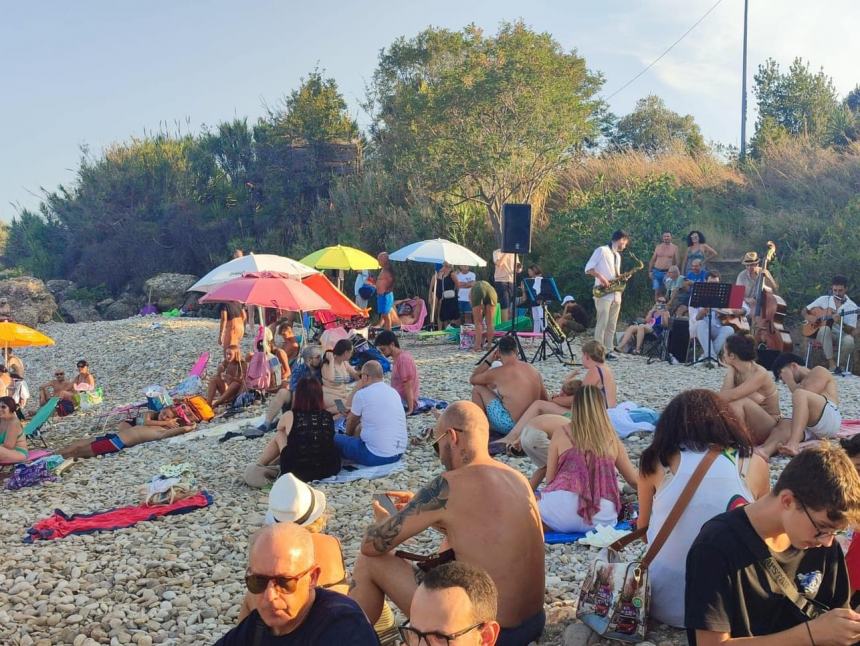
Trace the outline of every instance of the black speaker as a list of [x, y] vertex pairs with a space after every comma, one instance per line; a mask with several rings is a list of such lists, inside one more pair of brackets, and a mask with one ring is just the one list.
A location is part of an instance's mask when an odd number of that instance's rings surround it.
[[671, 355], [680, 363], [686, 363], [687, 351], [690, 339], [689, 334], [689, 320], [686, 318], [674, 318], [668, 341], [668, 348]]
[[525, 254], [530, 253], [531, 243], [531, 204], [504, 204], [502, 216], [502, 237], [501, 252], [508, 253]]

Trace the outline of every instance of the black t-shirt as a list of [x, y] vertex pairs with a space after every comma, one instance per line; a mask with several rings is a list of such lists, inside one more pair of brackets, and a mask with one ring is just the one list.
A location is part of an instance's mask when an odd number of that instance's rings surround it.
[[229, 320], [242, 317], [243, 307], [241, 303], [235, 302], [227, 302], [221, 304], [219, 308], [219, 316], [221, 312], [226, 312], [228, 321]]
[[685, 622], [689, 643], [695, 646], [695, 629], [729, 633], [732, 638], [767, 635], [785, 630], [804, 622], [806, 616], [772, 584], [760, 562], [771, 555], [802, 594], [829, 609], [848, 606], [849, 590], [847, 571], [841, 549], [835, 541], [831, 546], [800, 550], [792, 547], [781, 553], [773, 553], [754, 530], [744, 508], [742, 507], [716, 516], [704, 525], [688, 552], [686, 566]]
[[372, 627], [357, 603], [345, 595], [317, 587], [315, 600], [310, 612], [302, 623], [294, 632], [281, 636], [274, 636], [262, 620], [256, 609], [238, 625], [216, 642], [216, 646], [246, 646], [331, 645], [378, 646], [378, 639]]

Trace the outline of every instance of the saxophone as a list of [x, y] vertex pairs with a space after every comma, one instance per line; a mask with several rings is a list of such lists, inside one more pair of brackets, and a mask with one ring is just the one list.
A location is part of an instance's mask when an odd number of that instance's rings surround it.
[[630, 270], [622, 273], [616, 278], [609, 281], [609, 285], [605, 287], [598, 285], [593, 288], [592, 293], [594, 298], [599, 298], [608, 294], [616, 292], [623, 292], [626, 288], [628, 282], [633, 275], [644, 267], [644, 263], [630, 250], [629, 255], [639, 265]]

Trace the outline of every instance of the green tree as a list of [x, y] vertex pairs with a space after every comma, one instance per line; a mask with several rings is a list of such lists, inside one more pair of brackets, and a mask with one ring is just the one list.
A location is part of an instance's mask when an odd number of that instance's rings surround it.
[[306, 79], [302, 79], [300, 87], [292, 92], [285, 100], [283, 113], [269, 114], [272, 119], [279, 122], [284, 135], [293, 141], [322, 142], [341, 140], [351, 141], [357, 138], [359, 134], [357, 123], [348, 115], [346, 103], [333, 78], [323, 79], [323, 73], [316, 68]]
[[804, 136], [817, 145], [825, 145], [832, 141], [831, 122], [839, 105], [836, 91], [831, 78], [825, 75], [822, 69], [813, 74], [808, 64], [797, 58], [792, 63], [787, 73], [783, 73], [775, 60], [769, 59], [759, 67], [754, 79], [754, 92], [757, 102], [758, 116], [751, 148], [754, 155], [760, 155], [763, 148], [789, 136]]
[[655, 95], [650, 95], [639, 100], [632, 112], [619, 120], [611, 140], [611, 145], [619, 150], [629, 149], [642, 151], [650, 155], [656, 155], [669, 152], [679, 147], [689, 154], [700, 154], [707, 149], [703, 136], [692, 115], [681, 115], [669, 109], [661, 98]]
[[539, 210], [561, 167], [577, 150], [598, 134], [596, 93], [602, 85], [602, 77], [589, 71], [575, 51], [567, 52], [547, 33], [535, 33], [520, 22], [502, 24], [497, 34], [489, 37], [473, 24], [459, 32], [429, 28], [410, 40], [400, 38], [381, 54], [368, 94], [367, 108], [374, 118], [371, 130], [373, 149], [389, 172], [408, 179], [439, 204], [450, 207], [473, 202], [485, 209], [495, 237], [499, 240], [501, 209], [505, 202], [530, 202]]

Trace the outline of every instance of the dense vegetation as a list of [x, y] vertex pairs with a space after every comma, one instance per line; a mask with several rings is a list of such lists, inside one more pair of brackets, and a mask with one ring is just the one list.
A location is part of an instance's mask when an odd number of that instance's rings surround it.
[[[584, 297], [590, 289], [581, 269], [590, 251], [619, 226], [633, 233], [633, 250], [645, 261], [663, 229], [682, 237], [690, 228], [701, 229], [724, 257], [735, 257], [774, 238], [781, 252], [774, 269], [792, 306], [821, 290], [834, 270], [851, 274], [860, 254], [860, 86], [840, 100], [829, 78], [798, 60], [785, 72], [772, 60], [761, 65], [754, 79], [758, 116], [749, 159], [738, 161], [733, 150], [708, 148], [693, 117], [672, 112], [658, 96], [643, 97], [632, 113], [619, 118], [609, 113], [598, 95], [604, 80], [574, 51], [565, 51], [550, 37], [513, 22], [489, 37], [473, 25], [459, 32], [429, 28], [411, 39], [401, 38], [381, 52], [365, 103], [373, 122], [364, 134], [349, 117], [335, 81], [316, 69], [282, 103], [254, 124], [239, 118], [194, 135], [163, 132], [117, 144], [97, 155], [84, 151], [74, 184], [47, 194], [37, 212], [22, 210], [0, 237], [8, 273], [24, 272], [44, 278], [63, 277], [116, 294], [161, 271], [201, 273], [229, 258], [235, 247], [298, 257], [337, 241], [375, 252], [437, 235], [461, 242], [488, 259], [499, 238], [501, 204], [529, 200], [537, 213], [532, 260], [559, 278], [563, 290]], [[427, 267], [400, 267], [405, 290], [418, 291], [426, 286]], [[637, 309], [648, 298], [647, 281], [640, 277], [632, 284], [626, 306]]]

